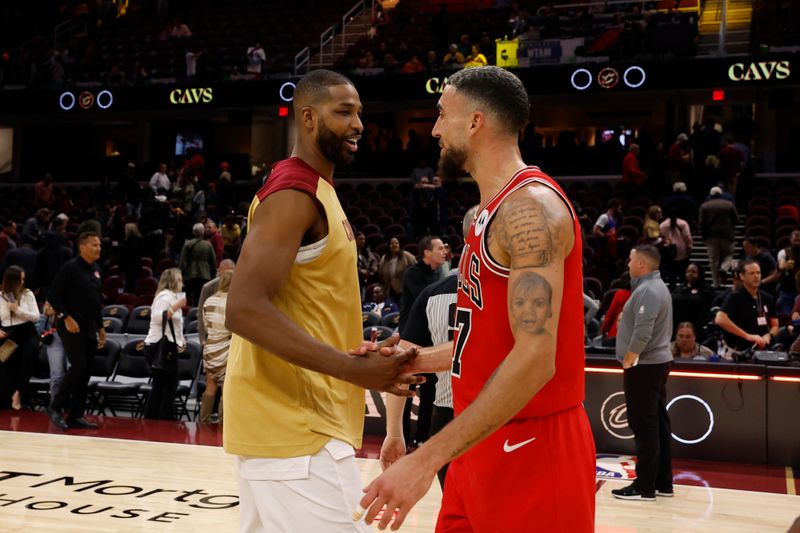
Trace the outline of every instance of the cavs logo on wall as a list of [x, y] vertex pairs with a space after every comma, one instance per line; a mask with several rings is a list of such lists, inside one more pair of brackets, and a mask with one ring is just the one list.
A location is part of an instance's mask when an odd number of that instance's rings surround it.
[[603, 426], [610, 434], [618, 438], [627, 440], [634, 437], [632, 430], [629, 428], [627, 420], [627, 410], [625, 401], [624, 392], [617, 392], [612, 394], [602, 403], [600, 416]]
[[78, 102], [79, 106], [83, 109], [87, 109], [91, 108], [94, 103], [95, 99], [94, 95], [90, 91], [85, 91], [80, 94], [78, 98]]
[[598, 83], [602, 88], [607, 89], [611, 89], [617, 85], [619, 81], [619, 74], [617, 70], [610, 67], [608, 67], [601, 70], [598, 75]]
[[351, 226], [348, 220], [344, 219], [342, 222], [345, 232], [349, 241], [354, 241], [354, 234]]
[[596, 478], [631, 480], [636, 479], [636, 458], [628, 455], [604, 454], [597, 454], [596, 459]]

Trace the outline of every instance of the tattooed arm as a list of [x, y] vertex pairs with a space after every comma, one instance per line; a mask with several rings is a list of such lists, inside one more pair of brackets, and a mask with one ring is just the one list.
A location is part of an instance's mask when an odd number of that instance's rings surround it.
[[389, 516], [398, 508], [398, 517], [393, 524], [401, 523], [410, 508], [425, 494], [435, 473], [445, 464], [451, 461], [501, 427], [523, 408], [554, 375], [557, 331], [564, 283], [564, 263], [574, 244], [573, 225], [567, 208], [558, 195], [548, 188], [536, 185], [518, 190], [504, 202], [489, 227], [488, 240], [490, 252], [496, 261], [510, 267], [507, 309], [515, 344], [471, 405], [415, 453], [402, 458], [368, 486], [360, 505], [369, 509], [366, 518], [368, 524], [385, 505], [389, 507], [383, 516]]

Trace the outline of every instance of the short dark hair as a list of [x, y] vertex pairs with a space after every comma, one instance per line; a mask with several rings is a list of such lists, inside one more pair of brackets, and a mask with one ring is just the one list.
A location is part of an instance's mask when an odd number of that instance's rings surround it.
[[746, 267], [752, 264], [756, 264], [760, 267], [760, 263], [756, 260], [752, 258], [746, 258], [746, 259], [739, 261], [736, 267], [736, 274], [740, 276], [745, 273]]
[[606, 210], [609, 210], [617, 207], [621, 207], [622, 205], [622, 201], [616, 198], [612, 198], [607, 204], [607, 206]]
[[425, 250], [432, 251], [433, 249], [433, 240], [437, 239], [441, 240], [440, 236], [433, 235], [429, 235], [422, 238], [419, 242], [418, 248], [419, 256], [423, 257]]
[[516, 134], [525, 127], [529, 120], [530, 114], [530, 103], [527, 91], [519, 78], [512, 73], [502, 68], [494, 66], [487, 66], [464, 69], [449, 77], [448, 84], [480, 106], [485, 106], [485, 110], [491, 112], [500, 119], [500, 124], [510, 133]]
[[758, 235], [754, 235], [746, 235], [743, 239], [743, 241], [749, 242], [754, 245], [760, 248], [768, 248], [769, 245], [766, 241], [766, 239]]
[[323, 69], [308, 72], [297, 84], [294, 94], [294, 100], [297, 105], [305, 105], [308, 103], [317, 102], [330, 96], [329, 87], [340, 85], [347, 85], [354, 86], [353, 82], [345, 76], [339, 73]]
[[96, 232], [92, 231], [88, 231], [81, 233], [78, 238], [78, 244], [81, 245], [85, 244], [88, 240], [94, 237], [100, 239], [100, 235]]
[[657, 247], [651, 244], [638, 244], [633, 249], [636, 253], [645, 257], [651, 264], [656, 270], [660, 265], [661, 259], [661, 255]]

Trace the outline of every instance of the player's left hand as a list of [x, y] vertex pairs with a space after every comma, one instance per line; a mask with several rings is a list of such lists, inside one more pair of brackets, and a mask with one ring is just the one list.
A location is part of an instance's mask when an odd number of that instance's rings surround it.
[[406, 448], [404, 436], [386, 436], [382, 445], [379, 458], [381, 469], [385, 470], [400, 458], [406, 454]]
[[376, 352], [379, 350], [381, 355], [388, 356], [395, 355], [399, 350], [399, 342], [400, 338], [399, 333], [395, 333], [390, 337], [379, 343], [368, 341], [363, 341], [359, 347], [348, 350], [348, 355], [364, 355], [368, 352]]
[[423, 454], [415, 453], [400, 458], [364, 489], [365, 495], [360, 502], [360, 507], [367, 510], [365, 520], [367, 524], [371, 524], [380, 511], [384, 511], [377, 528], [382, 531], [391, 523], [391, 528], [394, 532], [401, 527], [409, 511], [429, 490], [436, 474], [435, 468], [431, 468]]

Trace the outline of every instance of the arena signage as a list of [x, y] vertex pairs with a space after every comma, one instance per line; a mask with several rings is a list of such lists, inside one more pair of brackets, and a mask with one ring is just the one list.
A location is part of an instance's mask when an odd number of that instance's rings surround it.
[[[602, 88], [608, 90], [613, 89], [621, 84], [630, 89], [637, 89], [643, 85], [647, 78], [646, 70], [639, 66], [633, 65], [623, 70], [611, 67], [602, 68], [597, 74], [596, 79], [597, 84]], [[589, 69], [580, 67], [574, 70], [571, 75], [570, 82], [573, 88], [579, 91], [583, 91], [589, 89], [595, 81], [595, 76]]]
[[442, 78], [436, 77], [432, 77], [427, 80], [425, 84], [425, 89], [428, 94], [441, 94], [443, 91], [448, 81], [447, 77]]
[[[50, 477], [40, 473], [5, 470], [0, 472], [0, 507], [23, 506], [28, 510], [46, 512], [59, 511], [77, 515], [90, 515], [125, 520], [136, 519], [149, 522], [170, 523], [199, 511], [209, 511], [229, 509], [239, 505], [238, 495], [223, 494], [215, 495], [200, 489], [186, 490], [168, 489], [121, 484], [109, 479], [93, 480], [78, 480], [73, 476]], [[58, 488], [75, 493], [96, 494], [107, 498], [107, 503], [98, 504], [96, 499], [87, 504], [85, 496], [76, 495], [74, 502], [68, 497], [53, 498], [53, 491]], [[158, 510], [161, 506], [175, 509], [174, 501], [183, 505], [182, 512]], [[26, 489], [22, 493], [17, 493], [20, 481]], [[125, 504], [118, 499], [128, 496]], [[39, 496], [35, 495], [37, 491], [45, 491]], [[135, 504], [130, 503], [131, 498], [135, 498]]]
[[114, 101], [114, 96], [109, 90], [103, 90], [95, 94], [90, 91], [85, 91], [78, 93], [67, 91], [62, 92], [59, 97], [59, 107], [65, 111], [70, 111], [77, 108], [88, 110], [96, 105], [100, 109], [105, 110], [111, 107]]
[[213, 88], [209, 87], [203, 88], [179, 88], [172, 90], [169, 94], [169, 100], [172, 105], [178, 105], [208, 103], [212, 102], [214, 97]]
[[791, 74], [790, 60], [784, 60], [782, 61], [766, 61], [747, 63], [733, 63], [728, 69], [728, 78], [733, 81], [758, 81], [781, 80], [787, 79]]

